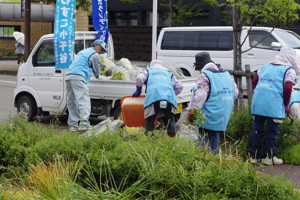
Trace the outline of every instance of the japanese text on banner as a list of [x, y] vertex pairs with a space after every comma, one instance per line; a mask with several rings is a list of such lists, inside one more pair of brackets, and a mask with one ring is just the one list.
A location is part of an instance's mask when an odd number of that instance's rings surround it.
[[57, 0], [56, 3], [55, 18], [54, 35], [53, 46], [54, 44], [55, 65], [55, 69], [68, 68], [69, 66], [72, 62], [73, 42], [74, 38], [74, 22], [75, 4], [75, 0]]
[[106, 16], [107, 12], [106, 9], [106, 5], [107, 1], [105, 0], [92, 0], [92, 11], [93, 25], [96, 31], [98, 31], [98, 36], [97, 34], [96, 39], [98, 39], [103, 40], [107, 45], [108, 37], [110, 32], [108, 28], [107, 30], [107, 20]]

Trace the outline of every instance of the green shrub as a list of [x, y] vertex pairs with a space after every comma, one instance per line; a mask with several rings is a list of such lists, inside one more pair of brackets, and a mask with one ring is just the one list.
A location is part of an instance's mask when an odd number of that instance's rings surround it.
[[36, 122], [31, 123], [27, 121], [24, 117], [20, 117], [16, 115], [12, 121], [5, 124], [1, 124], [0, 129], [0, 155], [1, 159], [0, 162], [0, 166], [2, 166], [2, 169], [10, 166], [11, 165], [21, 169], [30, 153], [30, 149], [36, 144], [40, 141], [51, 137], [55, 129], [51, 128], [45, 129], [40, 123]]
[[[30, 123], [21, 118], [16, 118], [15, 121], [0, 126], [0, 142], [2, 171], [2, 177], [15, 178], [10, 172], [17, 170], [20, 177], [26, 177], [30, 169], [30, 164], [37, 164], [43, 161], [54, 162], [58, 153], [64, 158], [69, 158], [78, 162], [78, 166], [82, 166], [86, 169], [77, 173], [76, 187], [83, 187], [92, 190], [93, 194], [98, 194], [101, 200], [104, 195], [110, 195], [110, 199], [195, 199], [299, 199], [299, 195], [294, 194], [294, 186], [283, 176], [273, 177], [257, 173], [248, 162], [245, 162], [239, 157], [221, 153], [215, 156], [205, 149], [200, 147], [194, 142], [179, 138], [170, 138], [165, 134], [155, 131], [153, 136], [148, 137], [141, 133], [133, 138], [128, 137], [120, 128], [114, 132], [107, 132], [84, 137], [77, 133], [63, 132], [56, 135], [53, 128], [45, 128], [38, 123]], [[77, 199], [76, 192], [72, 191], [74, 186], [61, 191], [71, 199]], [[17, 159], [10, 161], [9, 157]]]
[[[233, 111], [227, 127], [226, 133], [226, 137], [229, 138], [229, 143], [239, 143], [238, 149], [240, 154], [247, 157], [247, 149], [248, 147], [250, 134], [252, 130], [252, 126], [253, 118], [250, 111], [249, 106], [245, 106], [237, 111]], [[299, 120], [295, 119], [292, 125], [290, 125], [290, 119], [286, 117], [280, 125], [280, 134], [278, 135], [277, 146], [279, 156], [285, 149], [291, 146], [296, 144], [300, 137], [298, 136], [300, 128], [300, 124]], [[265, 132], [266, 130], [266, 122], [265, 124]]]
[[296, 165], [300, 165], [300, 153], [299, 155], [300, 149], [300, 144], [296, 144], [298, 145], [291, 146], [283, 150], [284, 151], [280, 153], [281, 158], [283, 159], [285, 163], [296, 164]]
[[0, 55], [3, 56], [17, 56], [17, 54], [15, 54], [15, 49], [9, 48], [11, 49], [0, 48]]

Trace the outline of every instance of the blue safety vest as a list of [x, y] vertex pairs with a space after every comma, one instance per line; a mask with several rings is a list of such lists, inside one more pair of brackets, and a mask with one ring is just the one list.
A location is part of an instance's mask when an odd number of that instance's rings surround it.
[[72, 63], [69, 67], [68, 71], [67, 71], [66, 75], [74, 74], [75, 75], [79, 75], [85, 78], [86, 83], [88, 84], [90, 80], [90, 76], [91, 76], [93, 70], [92, 67], [89, 66], [88, 61], [91, 55], [92, 55], [95, 53], [97, 53], [94, 48], [90, 47], [90, 48], [80, 51], [76, 56]]
[[[205, 73], [209, 79], [210, 85], [210, 96], [203, 105], [202, 110], [206, 117], [206, 121], [204, 124], [200, 124], [201, 127], [209, 130], [218, 131], [225, 131], [231, 115], [234, 104], [235, 94], [234, 90], [234, 86], [230, 74], [227, 72], [213, 72], [206, 70], [202, 72]], [[197, 125], [199, 126], [199, 121], [197, 121]]]
[[291, 95], [290, 102], [289, 101], [289, 106], [290, 106], [295, 102], [300, 102], [300, 91], [293, 91]]
[[254, 115], [259, 115], [273, 118], [278, 119], [285, 119], [285, 110], [283, 101], [283, 97], [284, 79], [286, 71], [291, 67], [283, 65], [279, 65], [267, 64], [262, 67], [259, 76], [259, 80], [255, 89], [252, 100], [251, 113]]
[[145, 100], [144, 104], [144, 108], [146, 108], [152, 104], [153, 103], [158, 101], [165, 100], [170, 103], [176, 108], [177, 108], [177, 102], [175, 92], [173, 88], [172, 79], [172, 73], [169, 71], [161, 69], [151, 68], [147, 70], [148, 72], [147, 87]]

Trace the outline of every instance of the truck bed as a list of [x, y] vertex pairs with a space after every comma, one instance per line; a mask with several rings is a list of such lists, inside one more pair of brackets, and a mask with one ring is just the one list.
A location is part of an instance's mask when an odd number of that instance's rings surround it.
[[[88, 85], [90, 92], [90, 99], [95, 99], [120, 100], [123, 97], [132, 95], [136, 90], [136, 82], [134, 81], [111, 80], [98, 80], [94, 77], [91, 77], [90, 81]], [[181, 93], [177, 96], [177, 103], [182, 103], [191, 101], [190, 100], [190, 96], [192, 87], [196, 85], [197, 78], [188, 78], [184, 79], [180, 79], [183, 85], [183, 89]], [[142, 93], [141, 95], [145, 95], [145, 86], [143, 86]]]

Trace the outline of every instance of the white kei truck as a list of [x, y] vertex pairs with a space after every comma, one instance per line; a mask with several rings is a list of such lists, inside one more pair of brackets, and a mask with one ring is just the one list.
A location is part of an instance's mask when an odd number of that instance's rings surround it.
[[[54, 51], [53, 44], [53, 34], [49, 34], [41, 37], [31, 52], [26, 62], [19, 67], [17, 75], [17, 85], [14, 91], [14, 107], [16, 107], [18, 112], [22, 112], [26, 114], [29, 120], [33, 120], [37, 116], [46, 116], [52, 114], [67, 114], [66, 92], [65, 76], [68, 68], [60, 69], [55, 69]], [[132, 95], [136, 89], [136, 85], [135, 81], [110, 80], [99, 80], [92, 76], [88, 85], [89, 89], [89, 93], [91, 100], [91, 117], [95, 117], [103, 115], [116, 119], [121, 113], [120, 101], [122, 97]], [[184, 87], [182, 92], [177, 97], [178, 108], [176, 118], [179, 119], [183, 108], [187, 106], [190, 99], [190, 90], [196, 83], [197, 78], [189, 78], [185, 79], [180, 79]], [[81, 50], [90, 46], [95, 39], [97, 32], [93, 32], [89, 31], [85, 32], [75, 32], [75, 54]], [[103, 55], [112, 60], [114, 59], [114, 49], [111, 35], [108, 42], [108, 52]], [[145, 95], [143, 87], [143, 91], [141, 95]]]

